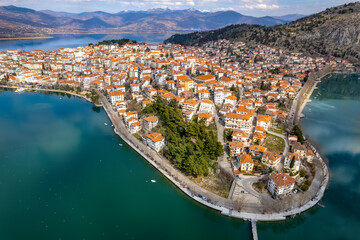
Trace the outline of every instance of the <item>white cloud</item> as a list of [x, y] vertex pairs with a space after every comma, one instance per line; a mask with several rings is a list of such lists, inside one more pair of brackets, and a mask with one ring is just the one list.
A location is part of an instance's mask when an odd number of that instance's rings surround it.
[[275, 4], [267, 5], [269, 4], [260, 3], [258, 4], [246, 4], [240, 7], [241, 9], [256, 10], [270, 10], [279, 9], [279, 5]]

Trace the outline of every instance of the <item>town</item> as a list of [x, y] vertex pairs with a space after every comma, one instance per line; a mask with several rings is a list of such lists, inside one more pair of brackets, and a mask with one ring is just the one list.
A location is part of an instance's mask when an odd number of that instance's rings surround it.
[[[185, 47], [180, 45], [135, 43], [97, 45], [52, 51], [37, 50], [30, 52], [15, 50], [0, 53], [0, 77], [2, 86], [16, 87], [18, 93], [26, 89], [35, 90], [59, 90], [81, 96], [99, 105], [103, 95], [126, 127], [127, 131], [155, 153], [164, 157], [182, 173], [201, 187], [222, 197], [232, 199], [237, 203], [237, 210], [241, 211], [245, 206], [240, 202], [267, 204], [261, 199], [286, 199], [302, 194], [309, 190], [317, 171], [314, 162], [319, 156], [310, 145], [305, 143], [305, 138], [298, 126], [289, 121], [293, 101], [308, 79], [311, 71], [319, 71], [329, 66], [335, 69], [341, 65], [351, 68], [351, 64], [344, 60], [315, 58], [298, 53], [288, 53], [281, 50], [264, 46], [249, 46], [245, 43], [222, 40], [195, 47]], [[221, 174], [233, 177], [234, 181], [221, 188], [217, 184]]]

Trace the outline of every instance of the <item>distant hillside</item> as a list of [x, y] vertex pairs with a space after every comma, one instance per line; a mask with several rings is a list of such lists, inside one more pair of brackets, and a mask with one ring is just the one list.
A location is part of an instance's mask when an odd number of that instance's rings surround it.
[[72, 13], [49, 11], [51, 10], [37, 11], [26, 8], [22, 8], [14, 6], [2, 6], [0, 9], [0, 37], [4, 37], [24, 34], [35, 33], [50, 34], [50, 33], [86, 31], [90, 32], [109, 31], [129, 31], [133, 32], [146, 31], [150, 32], [207, 30], [220, 28], [227, 25], [243, 23], [270, 26], [283, 24], [288, 21], [269, 17], [260, 17], [260, 18], [243, 15], [234, 11], [204, 12], [192, 9], [181, 10], [159, 9], [151, 9], [147, 11], [124, 11], [113, 14], [99, 11], [95, 12], [87, 12], [76, 14]]
[[213, 31], [197, 32], [182, 35], [176, 34], [164, 42], [176, 43], [186, 45], [200, 45], [207, 42], [221, 39], [225, 39], [257, 44], [264, 44], [269, 46], [280, 47], [292, 51], [299, 51], [316, 56], [333, 56], [347, 59], [360, 66], [360, 2], [334, 7], [313, 15], [305, 17], [290, 23], [279, 26], [266, 27], [257, 25], [248, 25], [244, 24], [238, 25], [233, 25]]
[[272, 16], [272, 18], [279, 19], [284, 21], [291, 22], [297, 20], [306, 16], [307, 15], [297, 14], [287, 14], [289, 15], [277, 16]]

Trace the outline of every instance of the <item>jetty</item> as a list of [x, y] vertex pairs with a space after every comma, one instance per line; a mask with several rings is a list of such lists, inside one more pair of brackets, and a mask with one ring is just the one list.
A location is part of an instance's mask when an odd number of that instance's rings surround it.
[[258, 240], [258, 236], [257, 231], [256, 221], [255, 220], [251, 220], [251, 224], [252, 232], [253, 240]]

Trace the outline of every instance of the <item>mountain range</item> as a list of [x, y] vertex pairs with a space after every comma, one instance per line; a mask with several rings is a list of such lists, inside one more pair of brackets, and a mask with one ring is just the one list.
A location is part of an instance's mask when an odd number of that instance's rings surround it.
[[115, 31], [119, 32], [123, 31], [132, 32], [154, 32], [177, 31], [191, 31], [217, 29], [232, 24], [237, 24], [242, 23], [269, 26], [283, 24], [303, 16], [298, 14], [275, 17], [258, 17], [246, 16], [234, 11], [228, 11], [208, 12], [191, 9], [181, 10], [159, 9], [152, 9], [145, 11], [123, 11], [116, 13], [109, 13], [100, 11], [94, 12], [75, 13], [57, 12], [48, 10], [40, 11], [10, 5], [0, 7], [0, 37], [10, 37], [33, 34], [46, 34], [66, 32], [105, 32]]
[[251, 44], [263, 44], [268, 46], [279, 47], [291, 51], [299, 51], [314, 56], [322, 56], [326, 57], [331, 56], [347, 59], [354, 63], [355, 65], [360, 66], [360, 2], [355, 2], [327, 9], [319, 13], [299, 19], [295, 21], [285, 24], [276, 26], [266, 26], [242, 24], [238, 25], [232, 25], [219, 29], [211, 31], [196, 32], [188, 34], [176, 34], [164, 42], [176, 43], [186, 45], [201, 45], [208, 42], [223, 39], [234, 41], [242, 41]]

